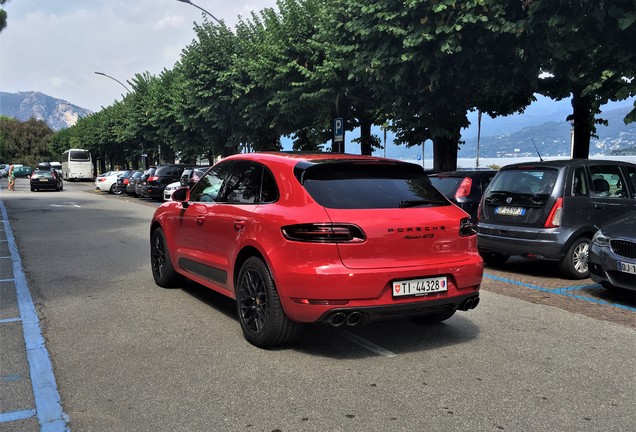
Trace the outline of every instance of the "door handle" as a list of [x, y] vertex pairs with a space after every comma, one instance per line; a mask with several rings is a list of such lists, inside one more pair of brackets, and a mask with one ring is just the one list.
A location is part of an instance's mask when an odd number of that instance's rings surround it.
[[604, 209], [604, 205], [598, 204], [594, 204], [594, 208], [597, 209]]
[[205, 216], [196, 216], [195, 220], [198, 225], [202, 225], [203, 224], [205, 220]]
[[234, 227], [236, 231], [238, 231], [242, 230], [245, 226], [245, 221], [241, 220], [235, 220], [234, 223]]

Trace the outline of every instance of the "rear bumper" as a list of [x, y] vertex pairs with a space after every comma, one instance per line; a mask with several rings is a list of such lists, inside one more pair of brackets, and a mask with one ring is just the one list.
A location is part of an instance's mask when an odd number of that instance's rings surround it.
[[[319, 323], [328, 321], [333, 314], [340, 312], [350, 313], [355, 311], [361, 313], [363, 323], [386, 319], [429, 314], [451, 309], [456, 310], [469, 298], [478, 297], [483, 274], [483, 262], [478, 254], [471, 254], [469, 259], [456, 263], [443, 266], [356, 271], [344, 267], [332, 266], [327, 272], [317, 275], [294, 272], [294, 268], [288, 265], [283, 273], [278, 273], [275, 278], [282, 304], [287, 316], [294, 321], [308, 323]], [[400, 297], [393, 297], [392, 290], [393, 282], [407, 279], [431, 277], [441, 275], [447, 276], [447, 291], [418, 296]]]
[[531, 230], [525, 229], [517, 231], [513, 228], [507, 227], [500, 227], [484, 224], [481, 221], [478, 225], [478, 247], [480, 251], [493, 252], [508, 255], [535, 256], [550, 260], [560, 260], [565, 254], [567, 244], [573, 233], [564, 228], [544, 228]]

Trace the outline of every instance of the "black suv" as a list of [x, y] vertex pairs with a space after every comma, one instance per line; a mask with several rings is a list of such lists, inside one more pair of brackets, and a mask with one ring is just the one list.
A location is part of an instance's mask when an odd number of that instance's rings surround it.
[[588, 249], [592, 237], [602, 222], [616, 217], [636, 208], [636, 165], [627, 162], [577, 159], [514, 164], [503, 167], [491, 182], [480, 203], [478, 230], [478, 247], [486, 263], [491, 265], [502, 264], [512, 255], [559, 261], [560, 272], [568, 278], [579, 279], [588, 277]]
[[169, 164], [157, 167], [156, 171], [148, 177], [145, 188], [148, 197], [157, 200], [163, 200], [163, 193], [166, 186], [171, 183], [180, 181], [180, 178], [183, 172], [187, 168], [194, 168], [194, 165], [174, 164]]
[[447, 197], [451, 201], [469, 214], [474, 223], [477, 221], [477, 211], [483, 193], [497, 172], [496, 170], [486, 169], [487, 170], [475, 169], [469, 170], [461, 170], [449, 172], [441, 172], [429, 175], [429, 178], [434, 187]]

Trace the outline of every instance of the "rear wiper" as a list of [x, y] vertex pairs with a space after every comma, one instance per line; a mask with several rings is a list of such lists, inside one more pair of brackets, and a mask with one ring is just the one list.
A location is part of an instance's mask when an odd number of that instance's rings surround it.
[[[404, 200], [399, 202], [399, 208], [416, 207], [414, 206], [424, 205], [428, 205], [433, 203], [433, 201], [427, 200]], [[440, 203], [436, 201], [435, 203]]]

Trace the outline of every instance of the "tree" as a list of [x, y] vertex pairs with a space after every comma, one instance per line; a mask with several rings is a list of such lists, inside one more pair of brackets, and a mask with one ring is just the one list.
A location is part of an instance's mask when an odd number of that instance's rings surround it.
[[[596, 130], [596, 123], [607, 123], [598, 117], [600, 106], [611, 100], [623, 100], [636, 94], [636, 51], [633, 46], [636, 39], [636, 3], [632, 0], [577, 0], [526, 0], [528, 16], [524, 27], [530, 35], [528, 49], [541, 65], [546, 77], [542, 80], [539, 92], [556, 100], [571, 96], [573, 110], [568, 119], [574, 123], [574, 158], [585, 158], [589, 156], [590, 137]], [[636, 105], [625, 119], [626, 123], [636, 121]]]
[[[460, 2], [453, 0], [380, 0], [370, 3], [363, 0], [330, 1], [328, 6], [335, 17], [328, 32], [347, 36], [341, 40], [338, 63], [347, 67], [348, 78], [358, 83], [357, 88], [366, 90], [365, 99], [370, 101], [372, 109], [367, 112], [389, 120], [389, 127], [395, 131], [399, 141], [409, 146], [420, 144], [429, 139], [434, 142], [434, 168], [443, 170], [455, 168], [461, 129], [468, 126], [467, 113], [472, 109], [479, 109], [492, 115], [507, 114], [522, 109], [531, 102], [532, 96], [533, 68], [525, 59], [518, 22], [524, 15], [520, 4], [499, 0]], [[345, 45], [345, 39], [353, 41]]]
[[[7, 23], [7, 15], [6, 11], [2, 8], [0, 8], [0, 33], [6, 27]], [[0, 6], [5, 4], [9, 0], [0, 0]]]

